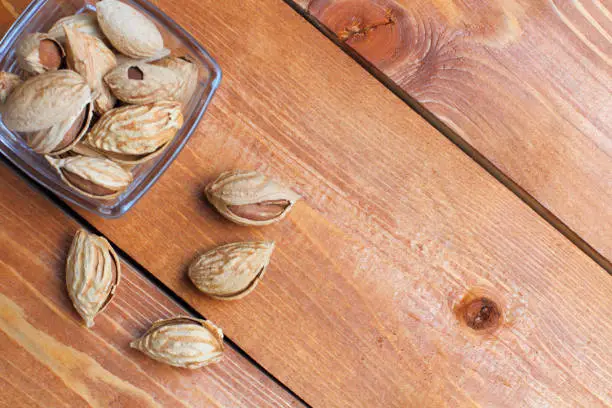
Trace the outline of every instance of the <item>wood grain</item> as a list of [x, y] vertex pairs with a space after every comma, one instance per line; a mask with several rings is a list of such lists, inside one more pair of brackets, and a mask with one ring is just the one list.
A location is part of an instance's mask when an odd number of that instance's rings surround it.
[[593, 0], [574, 1], [550, 0], [467, 0], [438, 1], [412, 0], [289, 0], [311, 15], [334, 36], [356, 52], [454, 131], [606, 258], [612, 259], [612, 145], [612, 12], [609, 3]]
[[86, 329], [67, 296], [64, 280], [65, 259], [73, 235], [78, 225], [4, 166], [0, 166], [0, 295], [0, 390], [0, 406], [55, 407], [65, 406], [136, 407], [162, 406], [183, 407], [295, 407], [302, 405], [228, 345], [224, 362], [199, 370], [177, 369], [157, 363], [129, 347], [129, 342], [146, 331], [151, 323], [159, 319], [188, 313], [167, 297], [161, 291], [124, 263], [122, 278], [113, 302], [103, 314], [97, 317], [95, 326], [90, 330]]
[[[211, 51], [224, 70], [224, 81], [199, 129], [177, 160], [141, 202], [123, 219], [107, 221], [82, 213], [117, 244], [197, 309], [219, 323], [242, 348], [311, 405], [324, 407], [381, 406], [602, 406], [611, 405], [612, 359], [611, 278], [605, 272], [363, 70], [280, 0], [249, 0], [200, 3], [194, 0], [161, 0], [156, 3]], [[257, 169], [294, 185], [305, 198], [282, 224], [254, 230], [228, 224], [204, 202], [203, 187], [221, 172], [233, 168]], [[197, 292], [186, 278], [186, 267], [197, 253], [222, 243], [248, 239], [275, 239], [278, 245], [263, 283], [248, 298], [235, 302], [211, 301]], [[491, 334], [473, 334], [461, 312], [461, 300], [482, 292], [503, 311], [502, 327]]]
[[[110, 222], [82, 213], [124, 250], [205, 315], [218, 323], [245, 351], [312, 405], [329, 407], [362, 406], [606, 406], [611, 404], [612, 361], [611, 278], [515, 197], [279, 0], [249, 0], [200, 3], [194, 0], [161, 0], [156, 3], [211, 51], [224, 69], [224, 81], [203, 122], [182, 154], [144, 199], [125, 217]], [[259, 230], [229, 225], [204, 202], [202, 189], [222, 171], [236, 167], [255, 168], [294, 184], [305, 199], [282, 224]], [[188, 282], [185, 269], [196, 253], [223, 242], [261, 238], [277, 240], [277, 248], [263, 283], [249, 297], [237, 302], [214, 302], [200, 295]], [[470, 310], [468, 300], [475, 295], [493, 300], [504, 316], [494, 332], [472, 332], [461, 310]]]

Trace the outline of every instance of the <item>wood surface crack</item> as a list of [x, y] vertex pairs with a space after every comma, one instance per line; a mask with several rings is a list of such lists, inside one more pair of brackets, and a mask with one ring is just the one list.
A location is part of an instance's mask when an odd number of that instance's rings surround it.
[[395, 24], [396, 22], [395, 18], [391, 9], [386, 9], [385, 13], [386, 15], [384, 21], [381, 21], [366, 25], [363, 25], [361, 18], [354, 17], [350, 25], [343, 29], [338, 32], [337, 35], [341, 42], [345, 42], [357, 37], [364, 37], [370, 32], [377, 28]]

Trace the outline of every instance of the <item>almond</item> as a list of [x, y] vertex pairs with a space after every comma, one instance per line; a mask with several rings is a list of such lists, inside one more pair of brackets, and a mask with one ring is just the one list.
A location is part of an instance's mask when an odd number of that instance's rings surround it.
[[238, 224], [252, 226], [264, 226], [280, 221], [285, 217], [301, 197], [291, 189], [256, 171], [249, 171], [235, 170], [223, 173], [215, 180], [206, 187], [206, 195], [209, 201], [224, 217]]
[[116, 99], [111, 93], [103, 78], [106, 74], [116, 66], [116, 60], [115, 56], [109, 48], [98, 38], [80, 32], [70, 27], [65, 27], [66, 37], [66, 46], [68, 66], [75, 71], [83, 76], [92, 90], [97, 96], [94, 102], [95, 111], [101, 115], [113, 108], [116, 103]]
[[55, 23], [48, 32], [48, 36], [54, 39], [61, 44], [64, 45], [66, 41], [65, 27], [97, 38], [103, 41], [106, 40], [97, 22], [97, 17], [95, 12], [88, 12], [86, 13], [72, 15], [62, 18], [55, 22]]
[[140, 351], [149, 357], [160, 362], [173, 366], [191, 369], [196, 369], [221, 360], [224, 352], [223, 334], [222, 330], [209, 321], [197, 319], [187, 316], [180, 316], [155, 322], [143, 336], [130, 343], [131, 347]]
[[178, 100], [183, 103], [183, 107], [187, 107], [197, 87], [199, 80], [199, 66], [186, 57], [167, 57], [152, 64], [170, 69], [176, 73], [181, 78], [182, 88], [179, 94]]
[[41, 154], [59, 155], [69, 150], [81, 140], [87, 131], [92, 118], [92, 110], [91, 103], [80, 112], [74, 116], [57, 124], [50, 128], [34, 132], [28, 132], [22, 133], [22, 136], [31, 149]]
[[147, 161], [161, 153], [174, 137], [183, 124], [183, 117], [181, 111], [181, 105], [177, 102], [163, 101], [145, 105], [119, 107], [104, 114], [87, 135], [87, 143], [91, 146], [116, 162], [130, 164]]
[[45, 156], [47, 160], [56, 170], [62, 179], [66, 184], [80, 193], [86, 196], [99, 199], [112, 199], [124, 191], [133, 180], [131, 173], [112, 161], [105, 158], [99, 158], [80, 156], [77, 155], [59, 159], [56, 159], [49, 156]]
[[154, 23], [139, 11], [132, 7], [126, 4], [116, 0], [104, 0], [96, 3], [97, 11], [98, 23], [105, 35], [116, 49], [127, 56], [138, 59], [156, 57], [165, 53], [163, 39], [158, 29]]
[[65, 54], [61, 44], [46, 34], [40, 33], [32, 33], [25, 36], [19, 43], [16, 50], [17, 61], [21, 68], [28, 72], [38, 74], [59, 69]]
[[28, 79], [11, 93], [2, 107], [2, 119], [9, 129], [20, 132], [34, 132], [50, 128], [77, 116], [91, 101], [91, 91], [83, 77], [71, 70], [59, 70], [45, 73]]
[[178, 100], [182, 97], [184, 86], [183, 77], [172, 70], [167, 68], [155, 65], [140, 62], [136, 63], [119, 65], [105, 76], [105, 81], [114, 95], [119, 99], [124, 102], [132, 104], [146, 104], [161, 101]]
[[263, 276], [268, 265], [275, 246], [274, 242], [239, 242], [221, 246], [211, 250], [197, 257], [189, 267], [188, 276], [197, 288], [204, 293], [216, 299], [223, 300], [236, 300], [244, 297], [253, 291]]
[[66, 287], [70, 298], [75, 308], [85, 322], [87, 327], [92, 327], [94, 323], [94, 318], [106, 308], [112, 299], [121, 277], [121, 265], [115, 251], [104, 237], [98, 236], [81, 229], [76, 234], [71, 245], [66, 263]]

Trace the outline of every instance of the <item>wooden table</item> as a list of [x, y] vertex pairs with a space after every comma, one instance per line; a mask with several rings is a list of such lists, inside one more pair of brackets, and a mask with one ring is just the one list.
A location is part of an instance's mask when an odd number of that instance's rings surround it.
[[[490, 1], [324, 0], [285, 2], [278, 0], [158, 0], [154, 3], [190, 32], [213, 54], [225, 72], [223, 82], [198, 130], [180, 156], [148, 194], [123, 218], [108, 221], [62, 203], [4, 161], [0, 168], [0, 406], [229, 406], [405, 407], [470, 406], [591, 407], [612, 405], [612, 187], [611, 10], [599, 0], [581, 2], [505, 0]], [[234, 168], [257, 169], [291, 183], [305, 198], [282, 223], [260, 229], [235, 226], [223, 220], [203, 199], [202, 188], [222, 171]], [[72, 235], [80, 226], [106, 236], [119, 251], [126, 272], [115, 301], [89, 331], [83, 327], [64, 290], [63, 264]], [[200, 295], [186, 278], [186, 267], [196, 253], [227, 241], [273, 238], [278, 245], [264, 281], [249, 297], [235, 302], [217, 302]], [[179, 313], [207, 317], [224, 329], [229, 353], [222, 363], [195, 372], [156, 364], [127, 345], [153, 321]], [[460, 316], [463, 305], [484, 295], [493, 300], [504, 316], [496, 330], [487, 334], [471, 329]], [[1, 0], [0, 25], [5, 32], [27, 3], [23, 0]]]

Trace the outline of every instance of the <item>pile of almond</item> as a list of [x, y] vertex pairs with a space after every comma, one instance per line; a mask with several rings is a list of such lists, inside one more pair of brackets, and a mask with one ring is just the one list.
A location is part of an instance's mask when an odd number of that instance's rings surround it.
[[183, 109], [191, 98], [198, 84], [198, 67], [186, 58], [171, 56], [156, 25], [136, 9], [117, 0], [103, 0], [96, 4], [97, 11], [69, 16], [58, 20], [48, 32], [27, 34], [19, 43], [16, 50], [17, 60], [26, 78], [7, 72], [0, 72], [0, 99], [2, 120], [8, 128], [20, 135], [32, 150], [44, 156], [66, 184], [83, 195], [100, 199], [111, 199], [122, 193], [133, 180], [131, 169], [136, 165], [156, 157], [169, 145], [183, 124]]

